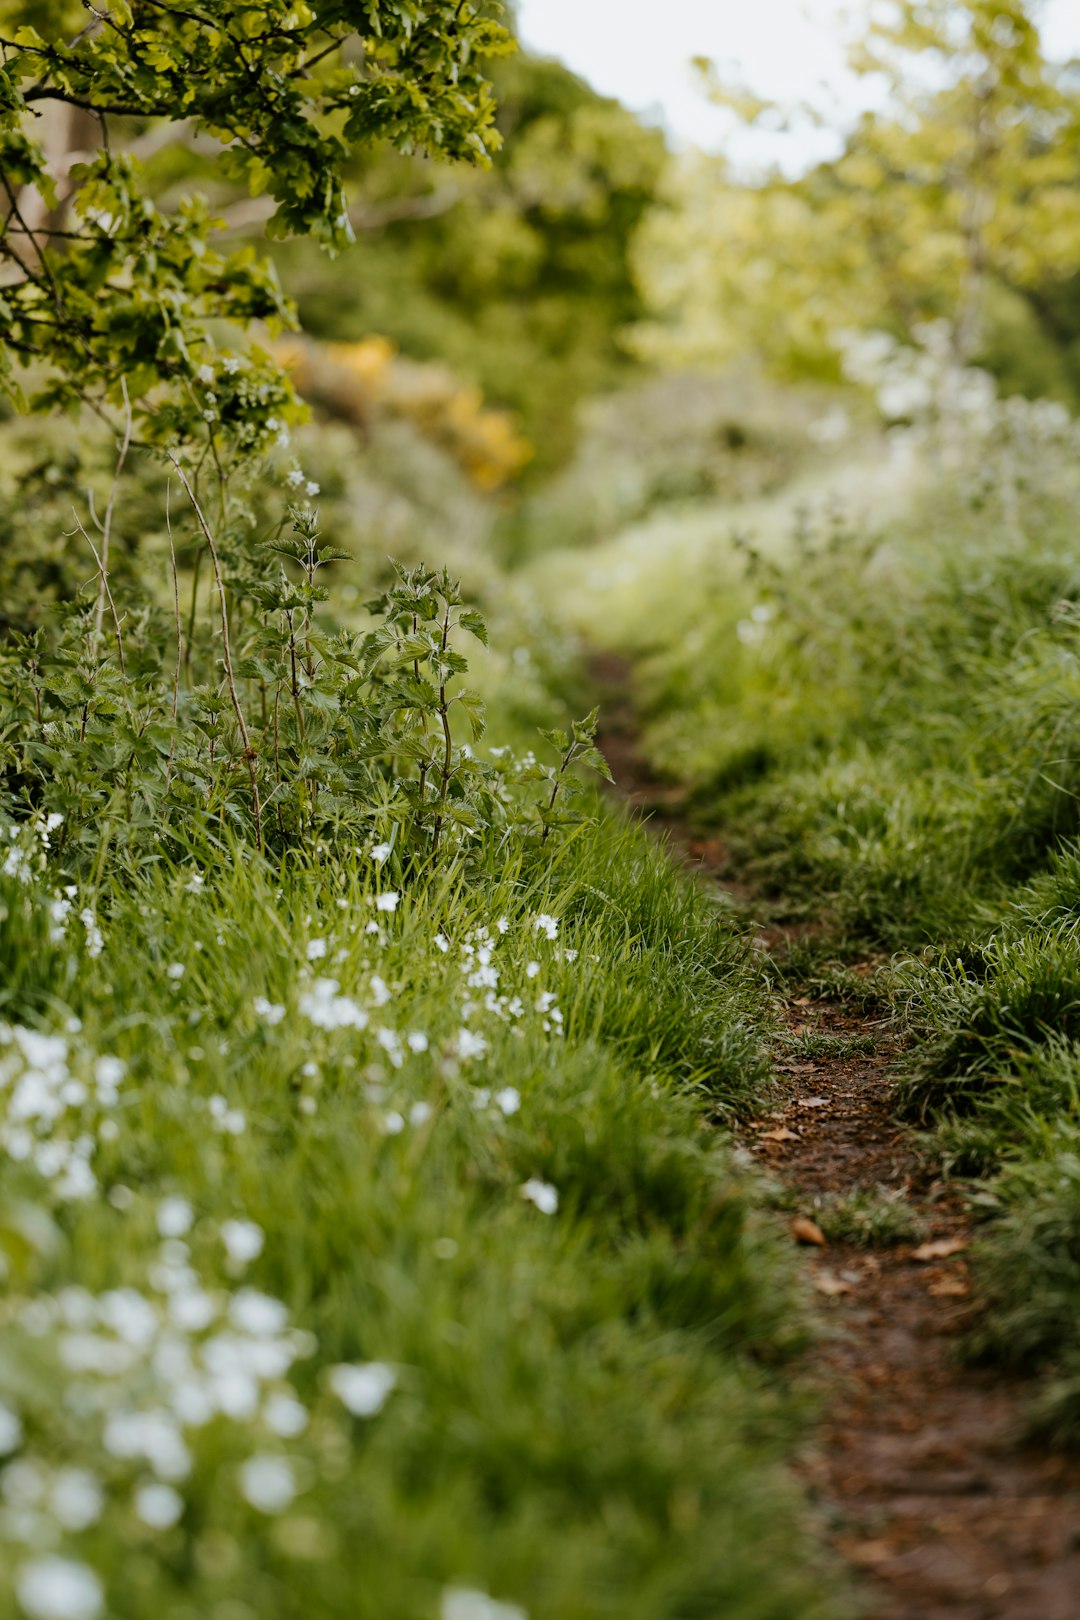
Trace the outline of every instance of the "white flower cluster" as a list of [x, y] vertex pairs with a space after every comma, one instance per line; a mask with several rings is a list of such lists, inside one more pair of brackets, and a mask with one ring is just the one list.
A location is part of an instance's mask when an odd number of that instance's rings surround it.
[[[58, 1457], [55, 1443], [46, 1442], [39, 1456], [26, 1437], [48, 1427], [48, 1414], [35, 1408], [32, 1387], [25, 1416], [11, 1397], [0, 1398], [0, 1583], [10, 1575], [20, 1607], [31, 1620], [96, 1620], [106, 1605], [102, 1581], [91, 1565], [67, 1554], [65, 1538], [91, 1529], [110, 1507], [128, 1508], [149, 1530], [166, 1531], [185, 1514], [183, 1487], [194, 1466], [193, 1443], [197, 1431], [223, 1419], [236, 1427], [247, 1454], [235, 1470], [235, 1489], [248, 1505], [263, 1514], [281, 1513], [292, 1503], [311, 1467], [299, 1470], [285, 1448], [307, 1432], [311, 1415], [287, 1379], [294, 1363], [316, 1352], [314, 1336], [294, 1328], [283, 1302], [244, 1284], [234, 1289], [208, 1285], [193, 1265], [189, 1241], [196, 1214], [185, 1198], [170, 1195], [157, 1204], [156, 1221], [161, 1242], [143, 1288], [122, 1287], [95, 1294], [80, 1286], [7, 1303], [0, 1322], [15, 1365], [21, 1354], [54, 1369], [64, 1388], [63, 1411], [79, 1414], [79, 1451], [110, 1459], [101, 1471]], [[339, 1364], [326, 1370], [324, 1385], [351, 1416], [370, 1420], [381, 1411], [397, 1384], [397, 1372], [384, 1362]], [[225, 1252], [225, 1269], [235, 1276], [262, 1251], [262, 1228], [242, 1216], [223, 1221], [216, 1234]]]
[[527, 1612], [517, 1605], [493, 1599], [486, 1593], [478, 1589], [460, 1586], [453, 1586], [445, 1589], [442, 1595], [440, 1610], [440, 1620], [527, 1620]]
[[86, 1198], [98, 1185], [91, 1163], [98, 1141], [115, 1135], [116, 1127], [108, 1112], [117, 1102], [125, 1065], [112, 1055], [93, 1056], [83, 1051], [73, 1052], [71, 1040], [65, 1035], [0, 1024], [0, 1148], [10, 1159], [31, 1165], [52, 1187], [54, 1195], [63, 1200]]
[[63, 816], [56, 812], [46, 813], [37, 812], [25, 823], [10, 823], [4, 830], [7, 846], [0, 861], [0, 875], [11, 878], [22, 884], [28, 884], [44, 869], [47, 852], [51, 846], [51, 834], [63, 824]]
[[973, 446], [995, 435], [1063, 445], [1066, 449], [1080, 450], [1080, 427], [1061, 404], [1048, 400], [1000, 399], [994, 378], [989, 373], [956, 360], [951, 329], [946, 321], [924, 323], [915, 330], [915, 345], [902, 344], [886, 332], [839, 331], [834, 338], [847, 378], [871, 391], [886, 423], [908, 423], [924, 431], [933, 425], [944, 435], [944, 448], [959, 455], [969, 441]]

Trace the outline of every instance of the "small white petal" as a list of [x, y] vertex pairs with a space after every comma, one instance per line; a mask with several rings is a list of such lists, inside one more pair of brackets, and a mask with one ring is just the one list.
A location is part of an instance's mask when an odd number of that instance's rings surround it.
[[373, 1416], [381, 1410], [397, 1381], [395, 1371], [385, 1363], [373, 1362], [358, 1364], [340, 1364], [331, 1368], [327, 1377], [330, 1387], [350, 1412], [357, 1416], [366, 1417]]

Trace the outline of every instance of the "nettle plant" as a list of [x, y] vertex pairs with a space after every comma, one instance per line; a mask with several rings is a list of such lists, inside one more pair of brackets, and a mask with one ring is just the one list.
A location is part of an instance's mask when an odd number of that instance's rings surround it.
[[[254, 321], [274, 330], [293, 318], [271, 268], [248, 247], [225, 253], [204, 198], [188, 194], [165, 208], [145, 161], [167, 144], [212, 143], [221, 175], [273, 200], [270, 235], [310, 234], [335, 251], [353, 238], [340, 176], [351, 147], [387, 139], [402, 149], [484, 164], [497, 144], [491, 95], [478, 63], [511, 43], [486, 6], [463, 0], [353, 0], [319, 6], [219, 0], [210, 8], [143, 0], [97, 8], [39, 0], [10, 11], [0, 50], [0, 383], [22, 409], [91, 411], [117, 446], [105, 509], [75, 507], [69, 541], [92, 571], [91, 584], [0, 640], [0, 785], [10, 816], [62, 815], [57, 849], [101, 872], [110, 849], [190, 837], [193, 827], [234, 829], [263, 847], [309, 845], [331, 830], [374, 835], [415, 863], [460, 850], [491, 826], [534, 828], [538, 843], [572, 819], [570, 771], [596, 762], [593, 720], [580, 723], [555, 765], [478, 758], [459, 732], [480, 738], [483, 705], [464, 684], [463, 635], [487, 639], [483, 622], [445, 572], [400, 569], [363, 631], [326, 627], [327, 571], [348, 554], [322, 541], [311, 500], [289, 506], [267, 533], [248, 498], [266, 458], [286, 452], [300, 405], [267, 348], [247, 340]], [[167, 484], [167, 554], [116, 569], [114, 525], [132, 467], [157, 460]], [[318, 492], [295, 466], [287, 481], [308, 498]]]

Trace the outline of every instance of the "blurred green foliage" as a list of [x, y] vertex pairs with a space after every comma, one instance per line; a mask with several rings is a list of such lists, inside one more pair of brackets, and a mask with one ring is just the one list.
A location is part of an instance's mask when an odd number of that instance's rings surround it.
[[355, 341], [374, 333], [389, 337], [413, 358], [445, 360], [464, 380], [478, 383], [495, 402], [515, 409], [536, 452], [530, 475], [537, 480], [566, 460], [575, 443], [577, 402], [616, 384], [633, 366], [622, 345], [622, 332], [645, 311], [631, 268], [631, 246], [639, 224], [655, 200], [666, 158], [664, 138], [616, 102], [599, 96], [561, 64], [521, 53], [492, 66], [502, 145], [489, 170], [435, 175], [428, 163], [384, 150], [355, 160], [352, 175], [364, 203], [353, 213], [361, 248], [347, 259], [331, 263], [302, 243], [283, 245], [274, 254], [310, 334], [335, 341]]

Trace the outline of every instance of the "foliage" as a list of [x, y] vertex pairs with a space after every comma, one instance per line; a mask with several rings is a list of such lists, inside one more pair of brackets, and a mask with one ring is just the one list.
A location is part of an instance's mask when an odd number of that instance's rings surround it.
[[[473, 8], [452, 4], [307, 7], [279, 3], [255, 10], [231, 0], [206, 15], [163, 2], [121, 11], [72, 33], [72, 6], [56, 2], [43, 19], [39, 6], [3, 40], [3, 159], [10, 204], [0, 250], [18, 274], [4, 289], [5, 344], [24, 362], [36, 361], [53, 373], [38, 402], [49, 407], [87, 400], [100, 407], [130, 399], [139, 432], [152, 441], [252, 452], [273, 441], [288, 396], [272, 364], [260, 354], [254, 371], [219, 377], [211, 399], [200, 371], [214, 354], [211, 321], [281, 320], [288, 314], [272, 272], [248, 249], [224, 256], [212, 247], [213, 222], [203, 201], [186, 197], [173, 212], [163, 212], [150, 200], [134, 150], [113, 150], [108, 123], [119, 118], [141, 133], [156, 120], [190, 124], [217, 142], [222, 173], [274, 199], [271, 234], [308, 233], [334, 249], [352, 239], [341, 183], [349, 146], [386, 138], [400, 146], [485, 161], [495, 140], [491, 96], [474, 63], [507, 42], [503, 31]], [[28, 121], [43, 103], [93, 116], [102, 150], [64, 175], [53, 172], [44, 143], [31, 137]]]
[[386, 338], [370, 337], [358, 343], [317, 346], [294, 341], [278, 346], [277, 353], [300, 393], [317, 404], [326, 415], [352, 423], [366, 438], [376, 414], [389, 413], [413, 423], [424, 435], [453, 458], [479, 492], [495, 493], [516, 477], [532, 458], [534, 448], [522, 437], [510, 413], [486, 405], [479, 388], [464, 386], [443, 364], [411, 362], [401, 357]]
[[[13, 633], [4, 645], [0, 676], [7, 806], [21, 815], [45, 812], [65, 817], [64, 848], [100, 870], [112, 842], [131, 851], [216, 824], [283, 847], [328, 835], [388, 839], [409, 863], [433, 859], [448, 848], [464, 853], [482, 831], [527, 827], [531, 816], [543, 841], [553, 824], [548, 771], [530, 758], [484, 762], [455, 733], [459, 715], [474, 743], [484, 732], [484, 706], [477, 693], [460, 682], [469, 666], [457, 644], [461, 634], [487, 641], [484, 617], [463, 604], [459, 585], [444, 571], [398, 567], [394, 585], [369, 605], [371, 627], [361, 633], [321, 624], [316, 616], [327, 599], [326, 571], [348, 554], [321, 541], [315, 508], [304, 502], [254, 544], [244, 523], [216, 535], [179, 459], [174, 466], [210, 568], [209, 605], [201, 611], [199, 572], [191, 574], [190, 605], [182, 610], [172, 522], [167, 533], [171, 612], [143, 586], [144, 607], [118, 602], [100, 569], [98, 594], [62, 607], [30, 632]], [[603, 766], [596, 752], [579, 749], [559, 766], [559, 782], [576, 761]], [[534, 813], [516, 789], [534, 779], [545, 785]], [[84, 528], [81, 535], [97, 562], [101, 557]], [[220, 657], [223, 678], [207, 680]]]
[[821, 455], [819, 434], [824, 402], [814, 391], [797, 392], [772, 385], [750, 366], [730, 372], [690, 369], [645, 376], [590, 401], [581, 412], [579, 442], [568, 465], [525, 497], [516, 513], [502, 524], [502, 536], [516, 561], [533, 555], [547, 578], [545, 555], [577, 545], [596, 546], [617, 536], [629, 525], [723, 501], [751, 500], [780, 491], [796, 472]]
[[[909, 341], [928, 320], [947, 320], [960, 361], [1040, 340], [1063, 349], [1053, 310], [1080, 265], [1080, 179], [1076, 159], [1080, 102], [1069, 74], [1045, 60], [1032, 5], [1023, 0], [899, 0], [874, 20], [853, 53], [856, 67], [888, 88], [884, 110], [863, 114], [840, 155], [794, 180], [775, 174], [758, 182], [739, 180], [720, 159], [693, 158], [675, 178], [669, 208], [649, 228], [642, 248], [641, 267], [660, 324], [642, 339], [651, 350], [724, 358], [750, 349], [793, 374], [836, 375], [835, 336], [842, 328], [883, 328]], [[756, 101], [739, 111], [753, 119], [776, 110]], [[1006, 339], [1006, 323], [1023, 317], [1022, 338]], [[1013, 367], [1013, 384], [1045, 385]], [[719, 97], [732, 107], [738, 99], [715, 86]]]
[[597, 95], [560, 64], [521, 53], [492, 65], [502, 143], [490, 169], [433, 176], [430, 165], [375, 152], [354, 170], [364, 200], [352, 213], [364, 251], [364, 276], [348, 275], [301, 245], [274, 252], [309, 332], [328, 341], [358, 341], [382, 333], [414, 360], [439, 360], [498, 404], [513, 408], [536, 452], [529, 472], [534, 483], [567, 459], [576, 442], [576, 404], [620, 381], [631, 368], [621, 334], [644, 313], [631, 262], [632, 241], [656, 196], [666, 159], [663, 137], [615, 102]]
[[4, 1351], [0, 1364], [0, 1611], [41, 1617], [40, 1589], [83, 1593], [78, 1615], [144, 1620], [182, 1610], [312, 1617], [483, 1615], [664, 1620], [692, 1612], [756, 1613], [764, 1620], [820, 1620], [839, 1611], [802, 1531], [802, 1507], [777, 1463], [795, 1430], [785, 1362], [804, 1334], [788, 1248], [770, 1233], [723, 1140], [699, 1128], [701, 1096], [729, 1110], [754, 1108], [767, 1072], [749, 1021], [764, 1009], [745, 945], [640, 832], [609, 821], [582, 830], [542, 864], [488, 840], [483, 885], [441, 871], [403, 888], [398, 858], [339, 839], [261, 863], [229, 834], [194, 840], [185, 858], [84, 880], [61, 828], [42, 820], [5, 838], [0, 924], [5, 1022], [0, 1030], [0, 1241]]
[[[826, 501], [824, 480], [815, 508], [791, 492], [784, 510], [797, 521], [785, 539], [777, 531], [779, 505], [716, 508], [711, 535], [656, 557], [653, 531], [629, 532], [605, 550], [600, 581], [596, 553], [544, 564], [587, 619], [605, 592], [607, 644], [644, 653], [638, 684], [650, 764], [691, 789], [683, 814], [713, 833], [721, 825], [734, 869], [782, 897], [786, 914], [824, 920], [828, 933], [804, 943], [776, 970], [808, 992], [874, 999], [879, 1014], [888, 1007], [908, 1039], [896, 1108], [929, 1131], [923, 1145], [938, 1174], [982, 1178], [971, 1194], [987, 1222], [974, 1256], [979, 1293], [969, 1348], [1038, 1374], [1036, 1420], [1057, 1442], [1074, 1445], [1077, 1432], [1076, 1130], [1080, 1114], [1080, 863], [1077, 835], [1080, 688], [1077, 424], [1048, 401], [998, 400], [986, 376], [954, 367], [937, 332], [924, 350], [883, 340], [862, 345], [865, 383], [905, 404], [889, 452], [909, 503], [901, 515], [886, 514], [887, 460], [870, 461], [857, 487], [869, 513], [858, 519]], [[905, 1241], [916, 1234], [903, 1203], [862, 1192], [814, 1211], [829, 1236], [856, 1242]], [[823, 1037], [809, 1030], [795, 1049], [814, 1055]], [[846, 973], [821, 964], [823, 955], [853, 964]], [[748, 532], [766, 513], [772, 532]]]

